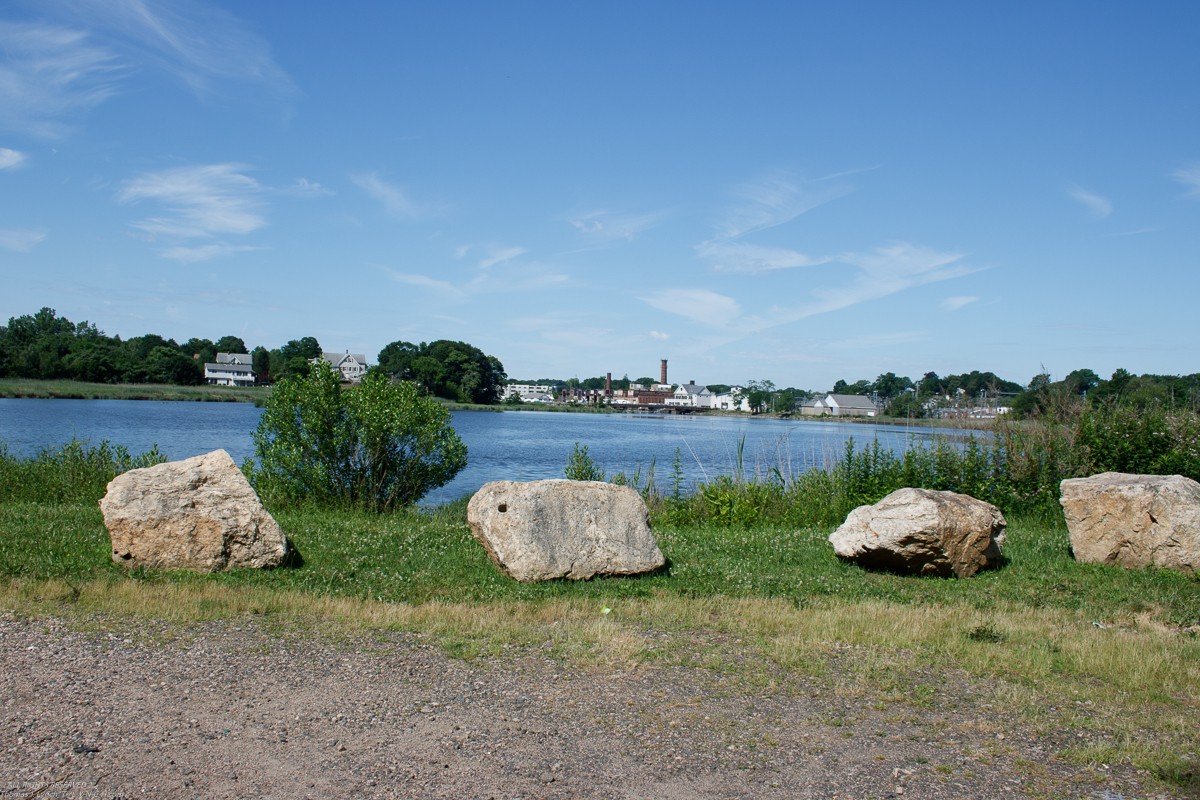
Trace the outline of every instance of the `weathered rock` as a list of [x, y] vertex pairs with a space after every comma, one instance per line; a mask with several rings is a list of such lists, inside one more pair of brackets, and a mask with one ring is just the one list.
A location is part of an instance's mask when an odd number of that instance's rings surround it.
[[1061, 504], [1064, 510], [1072, 548], [1077, 561], [1135, 568], [1152, 566], [1194, 573], [1200, 568], [1200, 482], [1181, 476], [1136, 475], [1108, 472], [1089, 477], [1063, 480], [1060, 486]]
[[829, 538], [837, 555], [869, 568], [880, 568], [898, 572], [932, 575], [966, 577], [999, 563], [1007, 522], [995, 506], [966, 495], [945, 491], [904, 488], [890, 494], [875, 504], [860, 506], [851, 512], [844, 523]]
[[486, 484], [473, 496], [468, 506], [468, 520], [473, 534], [497, 566], [518, 581], [527, 582], [559, 578], [586, 579], [596, 576], [640, 574], [663, 567], [665, 560], [650, 529], [648, 511], [640, 495], [633, 489], [602, 482], [553, 479], [523, 483], [503, 480]]
[[204, 455], [129, 471], [112, 479], [100, 504], [112, 543], [113, 560], [118, 563], [155, 568], [186, 569], [210, 572], [239, 567], [274, 567], [284, 562], [290, 548], [284, 533], [262, 505], [252, 487], [224, 449]]

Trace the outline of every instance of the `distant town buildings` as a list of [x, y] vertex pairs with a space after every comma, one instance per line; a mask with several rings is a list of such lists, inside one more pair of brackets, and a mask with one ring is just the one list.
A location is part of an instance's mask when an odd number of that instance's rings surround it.
[[208, 384], [228, 386], [255, 386], [255, 374], [252, 369], [252, 358], [250, 354], [242, 353], [225, 353], [217, 352], [215, 363], [204, 363], [205, 379]]

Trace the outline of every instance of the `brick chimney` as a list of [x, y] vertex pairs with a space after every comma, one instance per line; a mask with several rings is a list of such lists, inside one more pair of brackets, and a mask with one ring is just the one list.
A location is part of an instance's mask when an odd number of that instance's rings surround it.
[[606, 373], [606, 378], [605, 391], [606, 395], [612, 395], [611, 380], [611, 372]]
[[667, 384], [667, 359], [662, 359], [661, 364], [661, 369], [660, 384]]

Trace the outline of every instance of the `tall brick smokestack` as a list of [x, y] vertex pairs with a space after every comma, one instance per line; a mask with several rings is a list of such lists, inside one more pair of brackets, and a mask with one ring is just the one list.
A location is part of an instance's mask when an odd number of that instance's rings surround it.
[[611, 372], [606, 373], [606, 379], [605, 392], [608, 396], [612, 394], [611, 382]]
[[661, 364], [661, 371], [660, 384], [667, 384], [667, 359], [662, 359]]

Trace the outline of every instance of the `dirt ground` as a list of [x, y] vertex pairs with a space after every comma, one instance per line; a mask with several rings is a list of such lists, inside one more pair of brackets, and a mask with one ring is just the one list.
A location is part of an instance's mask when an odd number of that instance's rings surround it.
[[892, 798], [1096, 797], [1111, 800], [1168, 796], [1129, 767], [1075, 764], [1053, 755], [1069, 743], [1084, 741], [1076, 731], [1035, 731], [1012, 715], [992, 714], [989, 688], [927, 674], [906, 700], [882, 702], [868, 693], [838, 691], [836, 653], [819, 679], [759, 666], [755, 681], [728, 669], [570, 666], [534, 649], [487, 661], [454, 660], [416, 635], [389, 633], [347, 639], [269, 628], [246, 620], [126, 630], [0, 615], [0, 798], [669, 798]]

